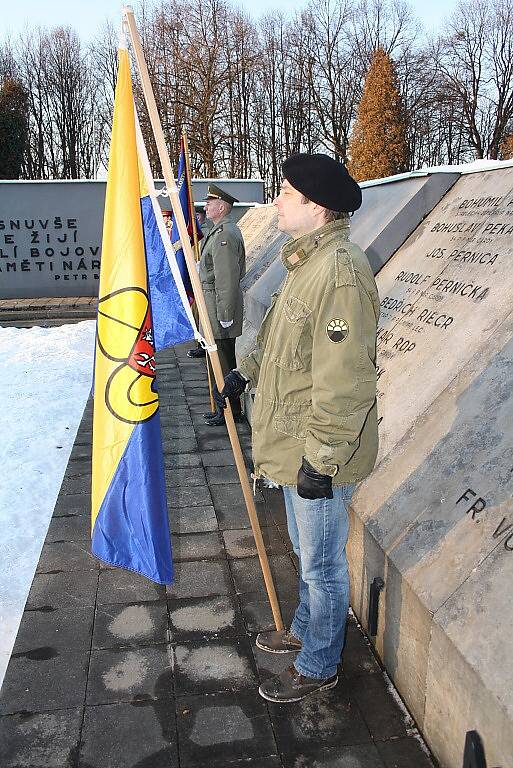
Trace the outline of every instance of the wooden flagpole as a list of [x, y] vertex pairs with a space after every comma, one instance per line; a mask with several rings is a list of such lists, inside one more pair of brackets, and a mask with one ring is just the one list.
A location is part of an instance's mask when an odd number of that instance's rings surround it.
[[[208, 346], [212, 348], [215, 344], [202, 289], [195, 265], [195, 261], [179, 199], [178, 192], [168, 154], [151, 84], [133, 11], [130, 7], [125, 7], [122, 12], [131, 40], [138, 70], [167, 189], [172, 206], [198, 308], [198, 312], [203, 334]], [[230, 405], [228, 400], [225, 412], [226, 424], [255, 541], [265, 584], [277, 631], [284, 628], [275, 588], [263, 539], [255, 505]], [[213, 348], [209, 353], [217, 388], [221, 391], [224, 385], [224, 380], [217, 350]]]
[[[200, 256], [199, 243], [196, 224], [197, 224], [196, 215], [192, 191], [192, 182], [188, 150], [188, 144], [186, 132], [182, 130], [182, 138], [184, 150], [187, 190], [188, 188], [189, 214], [192, 228], [194, 248], [196, 263], [200, 261]], [[210, 407], [212, 414], [216, 411], [214, 403], [210, 368], [208, 354], [205, 358], [209, 391]]]
[[188, 192], [189, 208], [189, 213], [193, 235], [193, 243], [196, 262], [200, 261], [199, 243], [196, 224], [196, 219], [194, 203], [192, 191], [192, 183], [188, 150], [188, 144], [186, 132], [182, 130], [182, 139], [184, 148], [184, 152], [186, 173], [186, 180]]

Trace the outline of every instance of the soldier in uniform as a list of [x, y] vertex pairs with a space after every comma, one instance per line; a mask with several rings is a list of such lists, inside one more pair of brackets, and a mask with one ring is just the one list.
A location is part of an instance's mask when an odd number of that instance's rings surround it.
[[380, 304], [375, 281], [365, 253], [349, 240], [349, 214], [361, 206], [361, 190], [342, 164], [324, 154], [298, 154], [284, 161], [282, 188], [274, 203], [278, 211], [278, 228], [293, 237], [282, 249], [281, 258], [288, 274], [261, 326], [254, 351], [225, 377], [225, 385], [218, 399], [239, 394], [247, 388], [257, 386], [252, 419], [254, 472], [283, 487], [289, 534], [299, 562], [299, 604], [289, 629], [259, 633], [256, 644], [269, 653], [298, 654], [282, 673], [264, 682], [258, 691], [264, 698], [277, 703], [298, 701], [311, 694], [337, 685], [337, 667], [343, 647], [349, 596], [349, 578], [345, 550], [348, 533], [348, 507], [356, 483], [372, 472], [378, 445], [376, 405], [376, 335]]
[[[231, 214], [233, 204], [238, 201], [226, 191], [214, 184], [209, 184], [205, 209], [206, 217], [211, 220], [212, 226], [202, 241], [201, 255], [199, 273], [209, 318], [224, 376], [236, 365], [235, 352], [235, 341], [242, 331], [243, 307], [243, 298], [240, 282], [245, 273], [245, 249], [242, 235]], [[219, 406], [214, 414], [204, 414], [205, 423], [212, 427], [224, 424], [224, 412]], [[234, 417], [240, 417], [241, 411], [240, 397], [234, 395], [230, 400]], [[198, 357], [195, 350], [190, 350], [188, 354], [192, 357]]]
[[206, 216], [204, 208], [197, 208], [196, 210], [197, 220], [204, 238], [206, 236], [212, 227], [212, 223]]
[[163, 209], [162, 212], [163, 217], [166, 228], [169, 233], [171, 233], [172, 227], [173, 218], [173, 214], [172, 210], [169, 210]]

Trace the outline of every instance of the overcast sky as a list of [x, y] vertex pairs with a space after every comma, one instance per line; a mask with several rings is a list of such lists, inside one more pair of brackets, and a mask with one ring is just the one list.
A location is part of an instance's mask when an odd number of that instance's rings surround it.
[[[3, 4], [1, 17], [2, 27], [0, 39], [4, 39], [6, 34], [17, 35], [25, 26], [44, 25], [42, 26], [70, 25], [76, 29], [84, 40], [91, 39], [107, 18], [116, 23], [119, 18], [123, 3], [118, 0], [75, 0], [71, 2], [67, 0], [20, 0], [14, 3], [7, 0]], [[415, 13], [427, 29], [437, 29], [446, 15], [455, 7], [457, 0], [424, 0], [414, 3]], [[285, 12], [296, 10], [306, 6], [306, 0], [238, 0], [237, 4], [256, 17], [270, 9], [279, 9]], [[133, 6], [137, 8], [138, 3], [134, 1]]]

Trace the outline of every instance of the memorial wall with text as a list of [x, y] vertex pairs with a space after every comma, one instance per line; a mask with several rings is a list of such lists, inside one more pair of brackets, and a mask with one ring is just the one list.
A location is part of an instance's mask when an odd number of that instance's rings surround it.
[[370, 585], [376, 576], [384, 579], [376, 648], [441, 764], [459, 767], [466, 730], [479, 730], [492, 765], [506, 765], [513, 752], [513, 673], [503, 666], [507, 657], [506, 646], [513, 630], [513, 602], [509, 599], [513, 568], [513, 174], [512, 167], [463, 175], [376, 276], [381, 302], [377, 355], [380, 448], [375, 472], [359, 487], [354, 499], [349, 554], [355, 610], [366, 624]]
[[[20, 298], [97, 296], [100, 270], [105, 181], [0, 182], [0, 298]], [[215, 180], [223, 185], [237, 198], [244, 202], [234, 208], [235, 216], [240, 217], [249, 209], [247, 203], [263, 202], [263, 182], [251, 180]], [[193, 193], [197, 202], [205, 199], [208, 180], [193, 181]], [[169, 207], [169, 198], [158, 197], [162, 207]], [[156, 182], [157, 189], [162, 188], [162, 183]]]
[[[353, 496], [348, 554], [351, 576], [351, 604], [364, 627], [368, 627], [369, 593], [374, 579], [383, 579], [384, 587], [380, 597], [376, 650], [443, 768], [460, 768], [466, 730], [479, 730], [490, 765], [508, 768], [513, 754], [513, 672], [508, 661], [513, 631], [513, 374], [513, 168], [512, 162], [475, 172], [431, 174], [363, 187], [364, 206], [352, 222], [352, 238], [365, 249], [376, 275], [381, 304], [377, 344], [378, 404], [380, 447], [376, 468]], [[265, 228], [265, 237], [250, 247], [244, 332], [237, 344], [238, 354], [246, 354], [254, 342], [260, 320], [285, 274], [277, 256], [283, 236], [277, 231], [272, 209], [251, 211], [250, 232]]]

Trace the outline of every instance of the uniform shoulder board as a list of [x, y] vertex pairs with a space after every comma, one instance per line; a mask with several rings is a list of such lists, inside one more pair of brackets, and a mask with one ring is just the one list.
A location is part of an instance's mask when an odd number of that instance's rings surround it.
[[356, 277], [352, 258], [348, 250], [340, 249], [336, 251], [335, 262], [335, 287], [350, 286], [356, 286]]

